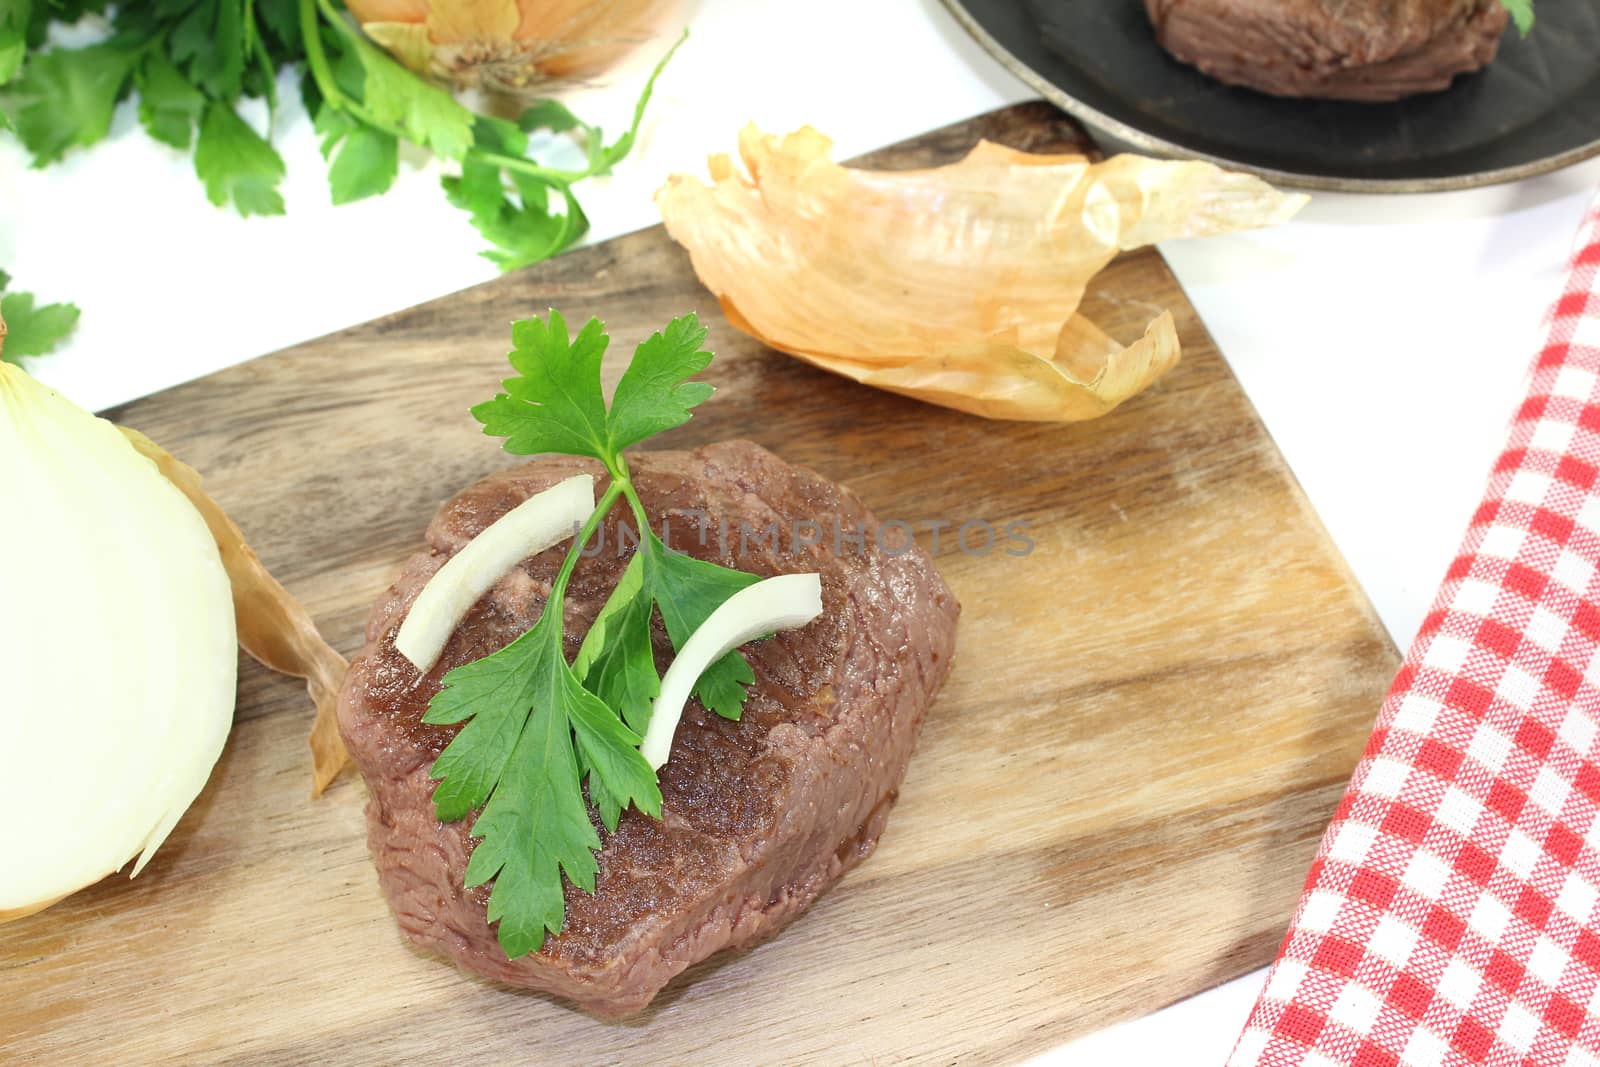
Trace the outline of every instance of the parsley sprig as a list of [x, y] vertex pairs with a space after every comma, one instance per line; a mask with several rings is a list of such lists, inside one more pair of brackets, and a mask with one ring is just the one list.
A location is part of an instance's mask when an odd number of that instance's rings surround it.
[[[708, 366], [712, 355], [701, 348], [707, 334], [693, 314], [677, 319], [639, 345], [607, 406], [599, 372], [609, 341], [602, 324], [593, 318], [573, 338], [560, 314], [515, 322], [510, 361], [517, 374], [503, 383], [505, 392], [472, 409], [489, 435], [505, 437], [504, 449], [519, 454], [560, 452], [601, 461], [611, 480], [590, 518], [576, 535], [538, 620], [529, 631], [496, 653], [448, 672], [423, 721], [438, 724], [467, 723], [433, 764], [435, 814], [443, 821], [458, 820], [481, 808], [470, 833], [480, 839], [465, 872], [468, 887], [494, 881], [487, 914], [509, 959], [538, 951], [564, 924], [563, 876], [584, 891], [594, 892], [600, 838], [588, 814], [591, 803], [607, 831], [615, 831], [627, 806], [659, 818], [662, 800], [655, 774], [638, 750], [659, 686], [651, 637], [652, 616], [658, 610], [670, 641], [678, 649], [723, 601], [758, 578], [671, 551], [654, 532], [622, 451], [681, 423], [713, 392], [708, 384], [687, 380]], [[582, 552], [612, 507], [625, 499], [640, 533], [640, 544], [569, 666], [563, 652], [566, 588]], [[736, 650], [717, 662], [700, 677], [696, 691], [707, 708], [737, 719], [754, 674]]]
[[0, 318], [5, 324], [4, 346], [0, 350], [0, 359], [15, 363], [26, 357], [39, 356], [51, 351], [76, 327], [80, 309], [69, 303], [36, 304], [32, 293], [9, 290], [10, 276], [4, 271], [0, 271]]
[[[446, 195], [494, 247], [484, 254], [503, 269], [513, 269], [558, 254], [589, 229], [573, 186], [613, 168], [629, 151], [667, 53], [641, 91], [629, 129], [609, 144], [600, 128], [584, 123], [556, 100], [537, 101], [513, 121], [471, 111], [444, 89], [416, 75], [369, 41], [350, 21], [337, 0], [150, 0], [139, 4], [107, 0], [0, 0], [0, 129], [11, 130], [41, 167], [106, 138], [117, 102], [137, 95], [139, 122], [152, 138], [182, 150], [192, 150], [196, 173], [210, 201], [246, 216], [283, 214], [284, 161], [271, 141], [271, 116], [264, 136], [239, 111], [247, 100], [263, 100], [275, 116], [280, 71], [301, 70], [301, 94], [321, 138], [333, 202], [345, 203], [385, 193], [398, 177], [400, 141], [411, 142], [459, 166], [459, 173], [442, 179]], [[47, 37], [51, 23], [70, 24], [92, 14], [109, 21], [108, 39], [82, 48], [52, 47]], [[549, 167], [533, 149], [537, 131], [573, 141], [583, 153], [583, 166]]]

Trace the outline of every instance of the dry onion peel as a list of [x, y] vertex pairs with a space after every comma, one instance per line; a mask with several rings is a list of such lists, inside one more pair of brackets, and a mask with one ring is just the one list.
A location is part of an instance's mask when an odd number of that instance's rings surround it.
[[709, 666], [740, 645], [767, 634], [802, 627], [823, 613], [820, 576], [814, 573], [780, 575], [759, 581], [733, 594], [709, 615], [684, 644], [663, 677], [639, 751], [654, 770], [659, 770], [669, 757], [675, 731], [695, 683]]
[[305, 608], [273, 577], [244, 539], [243, 532], [204, 489], [200, 474], [139, 432], [123, 427], [122, 432], [140, 453], [149, 458], [198, 511], [214, 539], [231, 585], [238, 643], [253, 658], [273, 671], [304, 679], [317, 711], [309, 739], [313, 762], [312, 796], [320, 795], [348, 762], [348, 755], [338, 731], [336, 717], [337, 696], [348, 662], [324, 640]]
[[394, 647], [424, 675], [432, 668], [450, 637], [475, 603], [521, 560], [538, 554], [573, 535], [595, 510], [594, 476], [583, 474], [570, 477], [520, 503], [475, 536], [430, 577], [408, 611], [396, 635]]
[[0, 855], [0, 917], [10, 919], [37, 910], [133, 862], [136, 875], [204, 787], [232, 726], [237, 660], [232, 594], [217, 546], [196, 508], [110, 424], [84, 411], [10, 364], [0, 363], [0, 494], [10, 518], [0, 528], [0, 663], [9, 689], [0, 716], [8, 765], [0, 786]]
[[1079, 155], [1035, 155], [983, 142], [958, 163], [931, 169], [885, 172], [846, 168], [831, 162], [829, 138], [808, 127], [779, 139], [748, 125], [739, 136], [742, 173], [726, 155], [709, 160], [711, 182], [674, 174], [655, 196], [667, 229], [689, 252], [697, 274], [719, 299], [731, 323], [772, 347], [859, 381], [986, 417], [1043, 421], [1077, 420], [1101, 415], [1151, 384], [1179, 360], [1179, 346], [1170, 314], [1159, 315], [1135, 344], [1122, 347], [1079, 312], [1086, 287], [1119, 252], [1170, 239], [1202, 236], [1281, 223], [1305, 204], [1305, 196], [1282, 194], [1258, 179], [1199, 162], [1168, 162], [1123, 154], [1097, 164]]

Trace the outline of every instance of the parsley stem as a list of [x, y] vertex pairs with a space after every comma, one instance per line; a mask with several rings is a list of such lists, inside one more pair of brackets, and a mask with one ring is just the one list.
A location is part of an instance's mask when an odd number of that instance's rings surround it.
[[309, 70], [320, 93], [328, 104], [338, 110], [355, 110], [355, 105], [341, 90], [331, 68], [321, 36], [318, 12], [318, 0], [299, 0], [298, 6], [300, 27]]
[[491, 151], [475, 146], [472, 150], [473, 154], [483, 161], [508, 170], [514, 170], [554, 185], [563, 186], [569, 185], [588, 177], [595, 173], [592, 169], [580, 170], [566, 170], [544, 167], [527, 159]]
[[337, 110], [345, 111], [364, 123], [403, 140], [413, 140], [398, 126], [378, 121], [364, 105], [348, 96], [339, 86], [320, 36], [319, 8], [329, 23], [358, 49], [366, 43], [345, 21], [328, 0], [300, 0], [299, 7], [301, 28], [309, 69], [318, 88], [326, 102]]
[[579, 531], [554, 581], [544, 610], [548, 612], [553, 609], [559, 613], [561, 609], [567, 584], [585, 547], [617, 500], [630, 485], [626, 480], [613, 477], [611, 483], [596, 505], [594, 510]]
[[624, 487], [624, 492], [639, 529], [639, 540], [642, 546], [647, 535], [652, 532], [648, 515], [633, 486], [625, 458], [618, 454], [617, 459], [617, 470], [613, 472], [613, 477], [619, 479]]
[[607, 150], [609, 157], [606, 162], [607, 166], [618, 161], [630, 151], [659, 77], [678, 50], [689, 39], [689, 28], [685, 26], [677, 39], [654, 67], [636, 104], [631, 124], [627, 132]]
[[[613, 145], [590, 145], [590, 165], [582, 170], [568, 170], [545, 167], [525, 158], [511, 156], [477, 147], [473, 149], [475, 155], [487, 162], [559, 185], [569, 185], [606, 171], [626, 154], [636, 138], [656, 81], [674, 55], [687, 39], [690, 32], [685, 28], [679, 37], [655, 66], [636, 104], [629, 129]], [[586, 138], [600, 138], [600, 130], [583, 123]]]
[[386, 54], [376, 51], [359, 32], [351, 27], [329, 0], [299, 0], [301, 29], [306, 51], [308, 68], [324, 100], [335, 109], [346, 112], [361, 122], [401, 140], [420, 143], [399, 125], [380, 121], [365, 105], [346, 94], [338, 84], [319, 33], [318, 8], [326, 20], [356, 49], [374, 49], [373, 56], [380, 62], [394, 62]]

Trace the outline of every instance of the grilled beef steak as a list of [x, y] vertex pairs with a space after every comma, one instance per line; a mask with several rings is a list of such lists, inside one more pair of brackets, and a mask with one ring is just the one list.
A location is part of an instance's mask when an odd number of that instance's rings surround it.
[[1478, 70], [1493, 61], [1509, 15], [1499, 0], [1145, 0], [1158, 40], [1173, 56], [1228, 84], [1244, 86], [1279, 96], [1385, 101], [1446, 88], [1457, 75]]
[[[446, 502], [427, 530], [428, 549], [414, 556], [369, 618], [366, 647], [351, 665], [339, 706], [340, 728], [369, 789], [369, 843], [383, 888], [405, 933], [421, 946], [448, 955], [465, 968], [514, 985], [566, 996], [599, 1015], [619, 1015], [641, 1009], [675, 975], [722, 948], [743, 945], [781, 928], [874, 847], [895, 798], [921, 723], [950, 666], [958, 604], [923, 552], [885, 534], [886, 552], [874, 546], [879, 524], [850, 492], [747, 442], [728, 442], [689, 452], [643, 452], [630, 459], [638, 492], [670, 547], [760, 575], [816, 570], [822, 577], [824, 614], [808, 626], [746, 647], [756, 676], [740, 722], [723, 721], [692, 700], [677, 730], [671, 758], [659, 773], [665, 808], [660, 822], [630, 810], [604, 842], [594, 896], [567, 885], [565, 927], [538, 953], [508, 962], [485, 915], [488, 887], [463, 889], [471, 819], [441, 824], [434, 816], [429, 767], [458, 728], [425, 725], [421, 718], [445, 671], [506, 645], [536, 621], [567, 544], [525, 561], [476, 604], [423, 682], [393, 646], [394, 633], [422, 586], [451, 554], [517, 503], [575, 473], [602, 471], [590, 461], [553, 456], [486, 478]], [[625, 507], [607, 517], [601, 551], [580, 562], [569, 589], [566, 624], [569, 659], [627, 562], [616, 546]], [[664, 669], [672, 652], [656, 620], [657, 665]]]

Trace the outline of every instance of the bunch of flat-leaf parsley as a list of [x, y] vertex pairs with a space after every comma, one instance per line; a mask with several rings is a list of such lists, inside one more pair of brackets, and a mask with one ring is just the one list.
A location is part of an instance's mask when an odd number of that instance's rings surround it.
[[[446, 90], [414, 74], [364, 37], [335, 0], [159, 0], [114, 4], [108, 0], [0, 0], [0, 126], [19, 138], [39, 167], [106, 138], [117, 102], [135, 96], [140, 124], [156, 140], [193, 153], [195, 171], [211, 201], [247, 216], [283, 214], [284, 161], [267, 137], [240, 116], [239, 105], [260, 98], [275, 112], [278, 74], [286, 67], [302, 71], [302, 97], [321, 138], [335, 204], [384, 193], [397, 178], [400, 141], [412, 142], [459, 166], [459, 173], [443, 179], [447, 197], [495, 247], [483, 254], [506, 270], [551, 257], [577, 241], [589, 227], [572, 187], [587, 177], [606, 173], [629, 152], [660, 65], [641, 91], [630, 128], [612, 142], [554, 99], [536, 102], [513, 121], [472, 111]], [[73, 23], [89, 15], [104, 16], [111, 30], [105, 41], [77, 49], [49, 45], [51, 23]], [[566, 169], [546, 165], [530, 151], [530, 136], [541, 131], [573, 140], [583, 150], [583, 165]]]
[[[679, 649], [715, 609], [734, 593], [758, 581], [756, 576], [669, 551], [654, 531], [635, 488], [622, 450], [682, 423], [713, 392], [710, 385], [686, 380], [708, 366], [712, 356], [701, 348], [707, 334], [693, 314], [676, 320], [638, 346], [607, 407], [599, 373], [609, 337], [593, 318], [572, 338], [562, 317], [552, 310], [547, 318], [515, 322], [510, 361], [518, 375], [504, 382], [505, 391], [472, 412], [513, 454], [558, 453], [590, 457], [602, 462], [611, 481], [567, 553], [536, 624], [497, 653], [449, 671], [423, 719], [431, 724], [467, 723], [433, 764], [435, 814], [443, 821], [458, 820], [481, 807], [470, 833], [480, 839], [465, 871], [468, 887], [494, 881], [487, 914], [509, 959], [538, 951], [564, 921], [563, 875], [586, 892], [594, 892], [600, 842], [587, 808], [592, 804], [611, 831], [628, 805], [658, 818], [662, 801], [655, 774], [638, 749], [660, 687], [650, 637], [652, 614], [659, 611], [671, 643]], [[641, 542], [571, 663], [563, 655], [563, 607], [567, 586], [585, 545], [617, 502], [627, 501]], [[738, 719], [753, 671], [736, 650], [703, 672], [694, 691], [706, 706], [725, 717]]]

